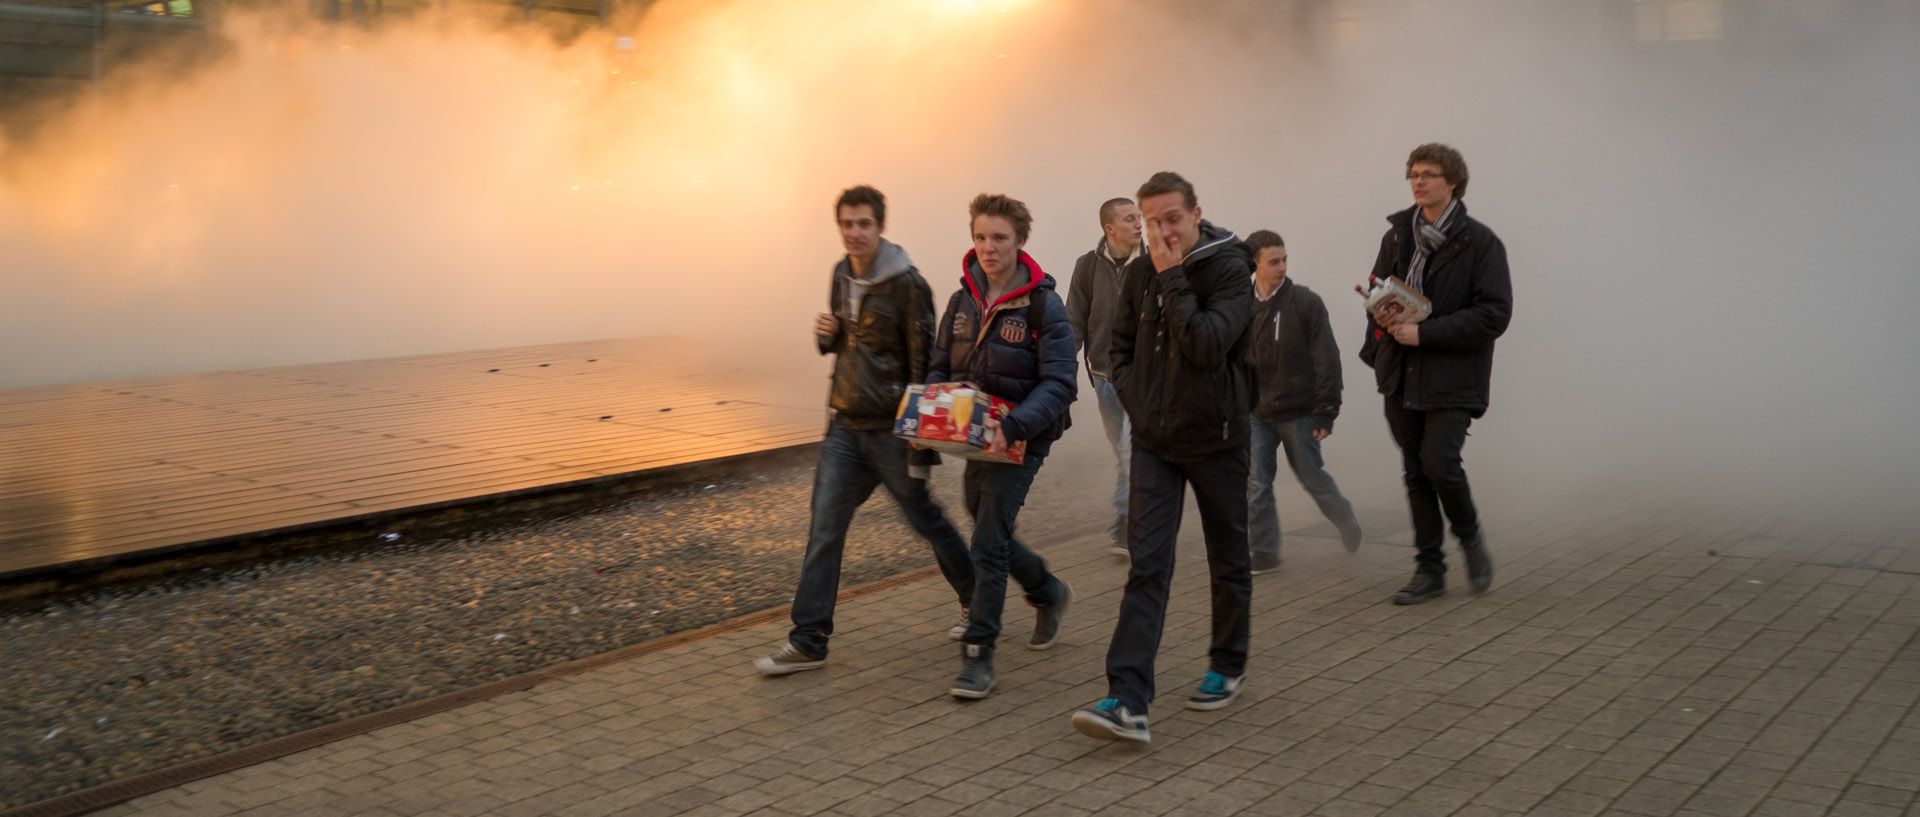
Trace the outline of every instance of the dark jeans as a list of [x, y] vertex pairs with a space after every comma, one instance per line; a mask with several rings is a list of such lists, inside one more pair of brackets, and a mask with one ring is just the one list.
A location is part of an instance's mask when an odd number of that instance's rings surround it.
[[930, 495], [926, 481], [908, 475], [909, 444], [887, 431], [855, 431], [831, 421], [819, 452], [812, 497], [812, 517], [807, 548], [792, 608], [791, 644], [811, 655], [825, 657], [831, 634], [846, 536], [855, 510], [869, 498], [875, 487], [882, 485], [893, 495], [910, 525], [929, 541], [940, 569], [962, 604], [968, 604], [975, 592], [972, 566], [965, 542]]
[[1385, 415], [1394, 438], [1402, 451], [1404, 475], [1413, 526], [1417, 570], [1436, 576], [1445, 575], [1442, 508], [1456, 536], [1466, 541], [1478, 532], [1479, 525], [1461, 455], [1472, 414], [1464, 409], [1418, 411], [1406, 409], [1403, 396], [1397, 393], [1385, 399]]
[[974, 584], [969, 625], [961, 641], [993, 648], [1000, 632], [1009, 575], [1022, 586], [1027, 601], [1040, 606], [1056, 603], [1062, 586], [1047, 570], [1044, 561], [1014, 537], [1015, 521], [1044, 457], [1028, 454], [1023, 464], [967, 461], [964, 479], [964, 501], [974, 520], [972, 547]]
[[1129, 519], [1131, 566], [1107, 660], [1108, 693], [1134, 712], [1144, 713], [1154, 697], [1154, 664], [1162, 634], [1175, 557], [1175, 544], [1183, 513], [1186, 486], [1191, 483], [1200, 513], [1211, 580], [1212, 626], [1209, 669], [1232, 678], [1244, 674], [1249, 642], [1251, 578], [1247, 534], [1246, 484], [1249, 470], [1247, 445], [1195, 459], [1164, 460], [1135, 446], [1132, 451]]
[[1251, 421], [1251, 466], [1247, 489], [1249, 509], [1249, 539], [1252, 552], [1280, 556], [1281, 533], [1273, 486], [1278, 470], [1277, 448], [1283, 450], [1289, 468], [1301, 485], [1312, 497], [1323, 515], [1338, 526], [1355, 525], [1351, 504], [1341, 493], [1333, 477], [1325, 470], [1320, 441], [1313, 437], [1313, 418], [1309, 416], [1272, 426], [1255, 419]]

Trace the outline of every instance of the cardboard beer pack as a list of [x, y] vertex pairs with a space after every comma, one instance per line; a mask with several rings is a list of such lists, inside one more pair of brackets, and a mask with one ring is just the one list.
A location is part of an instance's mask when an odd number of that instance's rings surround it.
[[1431, 314], [1431, 303], [1425, 296], [1408, 286], [1398, 275], [1382, 280], [1369, 276], [1369, 287], [1355, 287], [1364, 296], [1366, 309], [1379, 320], [1388, 321], [1398, 315], [1404, 314], [1408, 323], [1418, 323]]
[[968, 459], [995, 462], [1024, 463], [1025, 441], [1010, 443], [1007, 457], [991, 457], [984, 453], [991, 437], [985, 420], [1003, 418], [1014, 408], [1014, 404], [988, 394], [967, 383], [938, 383], [909, 386], [897, 410], [894, 434], [935, 450]]

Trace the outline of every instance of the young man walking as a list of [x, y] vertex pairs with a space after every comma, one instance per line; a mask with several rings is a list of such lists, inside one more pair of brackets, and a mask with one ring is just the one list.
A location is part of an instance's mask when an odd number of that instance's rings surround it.
[[1139, 206], [1146, 220], [1146, 254], [1127, 266], [1109, 350], [1113, 381], [1131, 422], [1129, 521], [1131, 566], [1107, 660], [1108, 697], [1071, 717], [1074, 728], [1093, 737], [1148, 741], [1147, 709], [1155, 695], [1154, 665], [1162, 633], [1186, 488], [1191, 483], [1201, 516], [1211, 582], [1212, 632], [1208, 671], [1186, 705], [1193, 710], [1224, 708], [1242, 689], [1248, 650], [1251, 584], [1247, 532], [1248, 423], [1253, 388], [1246, 360], [1252, 292], [1245, 246], [1231, 232], [1204, 221], [1192, 185], [1174, 172], [1155, 173], [1138, 191]]
[[982, 193], [969, 206], [972, 247], [962, 259], [963, 276], [942, 317], [927, 375], [929, 382], [966, 381], [1016, 405], [1003, 419], [988, 419], [989, 453], [1003, 455], [1015, 442], [1027, 444], [1022, 463], [968, 460], [965, 466], [964, 501], [974, 520], [972, 547], [976, 591], [970, 606], [970, 623], [962, 635], [962, 668], [949, 690], [956, 699], [983, 699], [995, 683], [994, 660], [1009, 577], [1019, 583], [1029, 604], [1036, 608], [1035, 629], [1026, 647], [1041, 651], [1054, 645], [1072, 595], [1071, 587], [1048, 571], [1044, 560], [1014, 536], [1017, 517], [1052, 444], [1065, 431], [1069, 409], [1077, 394], [1074, 343], [1064, 304], [1055, 292], [1055, 282], [1025, 250], [1033, 219], [1025, 204], [1008, 196]]
[[1489, 228], [1468, 216], [1463, 200], [1470, 175], [1459, 151], [1442, 144], [1424, 144], [1411, 152], [1405, 168], [1415, 206], [1392, 215], [1371, 275], [1380, 280], [1396, 275], [1431, 301], [1432, 311], [1422, 322], [1407, 322], [1403, 317], [1369, 322], [1360, 358], [1373, 368], [1389, 427], [1403, 455], [1404, 477], [1414, 530], [1416, 573], [1392, 599], [1395, 604], [1417, 604], [1445, 594], [1443, 511], [1461, 545], [1470, 586], [1476, 594], [1491, 586], [1493, 568], [1460, 455], [1470, 423], [1484, 414], [1490, 399], [1490, 375], [1495, 343], [1510, 323], [1513, 294], [1504, 244]]
[[882, 484], [894, 496], [908, 522], [929, 542], [942, 572], [964, 608], [974, 595], [973, 572], [966, 544], [929, 493], [926, 481], [909, 474], [910, 444], [891, 433], [896, 410], [907, 385], [925, 380], [935, 329], [930, 289], [903, 249], [881, 237], [886, 219], [885, 197], [873, 187], [859, 186], [844, 191], [836, 203], [836, 217], [846, 255], [835, 267], [830, 293], [830, 313], [818, 316], [814, 329], [820, 353], [835, 355], [829, 402], [831, 417], [819, 454], [813, 489], [809, 538], [791, 614], [793, 625], [787, 645], [755, 662], [764, 675], [784, 675], [825, 665], [846, 536], [855, 510]]
[[1342, 374], [1336, 344], [1324, 303], [1318, 295], [1287, 277], [1288, 251], [1281, 237], [1274, 231], [1260, 230], [1249, 235], [1247, 245], [1254, 254], [1254, 300], [1250, 359], [1258, 389], [1251, 422], [1251, 470], [1247, 488], [1252, 573], [1257, 575], [1280, 567], [1281, 530], [1272, 487], [1279, 467], [1275, 449], [1282, 449], [1290, 470], [1337, 529], [1349, 553], [1358, 549], [1361, 533], [1350, 504], [1325, 469], [1320, 445], [1331, 433], [1341, 405]]
[[1127, 556], [1129, 435], [1128, 420], [1112, 382], [1109, 352], [1113, 322], [1126, 266], [1140, 254], [1142, 218], [1139, 208], [1128, 198], [1114, 198], [1100, 205], [1099, 218], [1104, 235], [1095, 248], [1077, 259], [1071, 278], [1067, 306], [1072, 328], [1084, 357], [1105, 430], [1116, 457], [1116, 479], [1113, 497], [1114, 515], [1108, 529], [1111, 551], [1121, 557]]

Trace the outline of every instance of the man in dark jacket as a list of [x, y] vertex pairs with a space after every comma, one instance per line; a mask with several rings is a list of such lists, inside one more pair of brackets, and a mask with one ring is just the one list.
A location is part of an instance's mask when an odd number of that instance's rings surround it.
[[1417, 604], [1445, 593], [1442, 510], [1460, 541], [1471, 588], [1479, 593], [1491, 586], [1492, 566], [1460, 455], [1471, 421], [1484, 415], [1489, 403], [1491, 366], [1496, 339], [1504, 333], [1511, 318], [1512, 292], [1505, 247], [1489, 228], [1468, 216], [1463, 201], [1469, 177], [1462, 154], [1447, 145], [1425, 144], [1412, 151], [1406, 166], [1415, 206], [1391, 215], [1371, 276], [1376, 279], [1398, 276], [1431, 301], [1432, 313], [1417, 323], [1398, 318], [1370, 321], [1360, 357], [1373, 368], [1390, 429], [1403, 454], [1403, 467], [1417, 550], [1415, 575], [1393, 598], [1395, 604]]
[[1260, 230], [1248, 235], [1247, 244], [1255, 259], [1254, 300], [1249, 358], [1258, 387], [1251, 425], [1251, 468], [1247, 491], [1252, 572], [1256, 575], [1279, 567], [1281, 534], [1272, 487], [1278, 468], [1276, 449], [1282, 449], [1290, 469], [1323, 513], [1336, 526], [1349, 553], [1357, 549], [1361, 534], [1350, 504], [1324, 468], [1320, 442], [1330, 435], [1341, 404], [1342, 382], [1338, 351], [1324, 304], [1318, 295], [1287, 277], [1287, 247], [1274, 231]]
[[1251, 585], [1247, 532], [1248, 425], [1254, 387], [1246, 361], [1251, 303], [1250, 269], [1244, 246], [1232, 233], [1202, 220], [1192, 185], [1175, 173], [1156, 173], [1137, 193], [1146, 224], [1147, 254], [1127, 267], [1109, 351], [1114, 383], [1130, 418], [1132, 433], [1129, 510], [1131, 566], [1107, 660], [1108, 698], [1072, 716], [1074, 728], [1090, 736], [1147, 742], [1147, 708], [1154, 696], [1154, 663], [1162, 632], [1186, 486], [1191, 483], [1201, 516], [1211, 580], [1212, 632], [1208, 671], [1186, 706], [1207, 711], [1226, 706], [1241, 690], [1248, 648]]
[[928, 370], [928, 382], [966, 381], [1016, 406], [1003, 419], [987, 421], [990, 437], [989, 453], [1004, 453], [1011, 443], [1027, 442], [1021, 464], [968, 460], [965, 470], [965, 502], [975, 524], [971, 543], [975, 580], [970, 623], [962, 637], [962, 669], [950, 689], [951, 696], [968, 699], [986, 698], [994, 684], [993, 654], [997, 643], [1009, 576], [1018, 581], [1037, 614], [1028, 649], [1045, 650], [1054, 644], [1071, 597], [1071, 587], [1048, 572], [1044, 561], [1014, 537], [1015, 522], [1038, 470], [1066, 426], [1069, 406], [1077, 397], [1075, 343], [1065, 309], [1052, 280], [1023, 249], [1030, 233], [1032, 215], [1022, 202], [1003, 195], [982, 193], [969, 204], [972, 248], [962, 259], [962, 282], [943, 315]]
[[836, 355], [829, 400], [831, 418], [820, 448], [813, 489], [809, 539], [792, 608], [793, 628], [785, 647], [755, 663], [764, 675], [782, 675], [823, 666], [827, 654], [846, 535], [855, 511], [881, 484], [894, 496], [908, 522], [931, 544], [939, 567], [964, 608], [974, 594], [972, 567], [966, 544], [928, 492], [926, 480], [909, 475], [910, 446], [891, 432], [896, 411], [907, 384], [924, 381], [934, 333], [931, 291], [903, 249], [882, 238], [886, 215], [884, 195], [872, 187], [860, 186], [844, 191], [836, 204], [836, 218], [847, 254], [835, 268], [829, 301], [831, 313], [818, 316], [815, 332], [820, 353]]
[[1108, 529], [1111, 552], [1127, 557], [1128, 464], [1130, 457], [1129, 431], [1126, 413], [1111, 382], [1110, 348], [1114, 315], [1119, 298], [1124, 269], [1140, 252], [1142, 221], [1139, 208], [1128, 198], [1114, 198], [1100, 205], [1099, 217], [1104, 235], [1097, 247], [1077, 259], [1071, 278], [1067, 307], [1075, 337], [1084, 354], [1090, 381], [1096, 396], [1106, 435], [1115, 452], [1117, 469], [1113, 499], [1115, 512]]

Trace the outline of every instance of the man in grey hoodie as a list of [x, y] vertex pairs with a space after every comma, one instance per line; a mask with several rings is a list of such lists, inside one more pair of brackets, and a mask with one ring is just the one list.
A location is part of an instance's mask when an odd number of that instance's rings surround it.
[[974, 575], [969, 548], [929, 493], [926, 479], [911, 474], [909, 458], [930, 459], [934, 452], [913, 452], [906, 441], [891, 434], [895, 413], [907, 385], [925, 381], [935, 329], [931, 290], [902, 248], [880, 237], [885, 225], [885, 197], [873, 187], [861, 186], [844, 191], [836, 204], [836, 218], [847, 255], [836, 266], [829, 298], [831, 313], [818, 315], [814, 327], [819, 352], [836, 355], [829, 399], [831, 419], [820, 449], [813, 490], [809, 539], [791, 615], [794, 626], [786, 646], [755, 663], [764, 675], [783, 675], [824, 666], [846, 537], [854, 512], [882, 484], [893, 495], [910, 525], [930, 542], [939, 567], [964, 608], [974, 596]]
[[1099, 217], [1104, 235], [1098, 245], [1077, 260], [1072, 273], [1067, 304], [1070, 323], [1086, 361], [1088, 374], [1096, 395], [1105, 431], [1117, 459], [1117, 472], [1113, 500], [1115, 514], [1109, 526], [1110, 551], [1121, 557], [1127, 556], [1128, 463], [1130, 456], [1130, 429], [1127, 416], [1111, 380], [1109, 353], [1115, 312], [1126, 267], [1140, 253], [1143, 222], [1140, 210], [1130, 198], [1113, 198], [1100, 205]]

